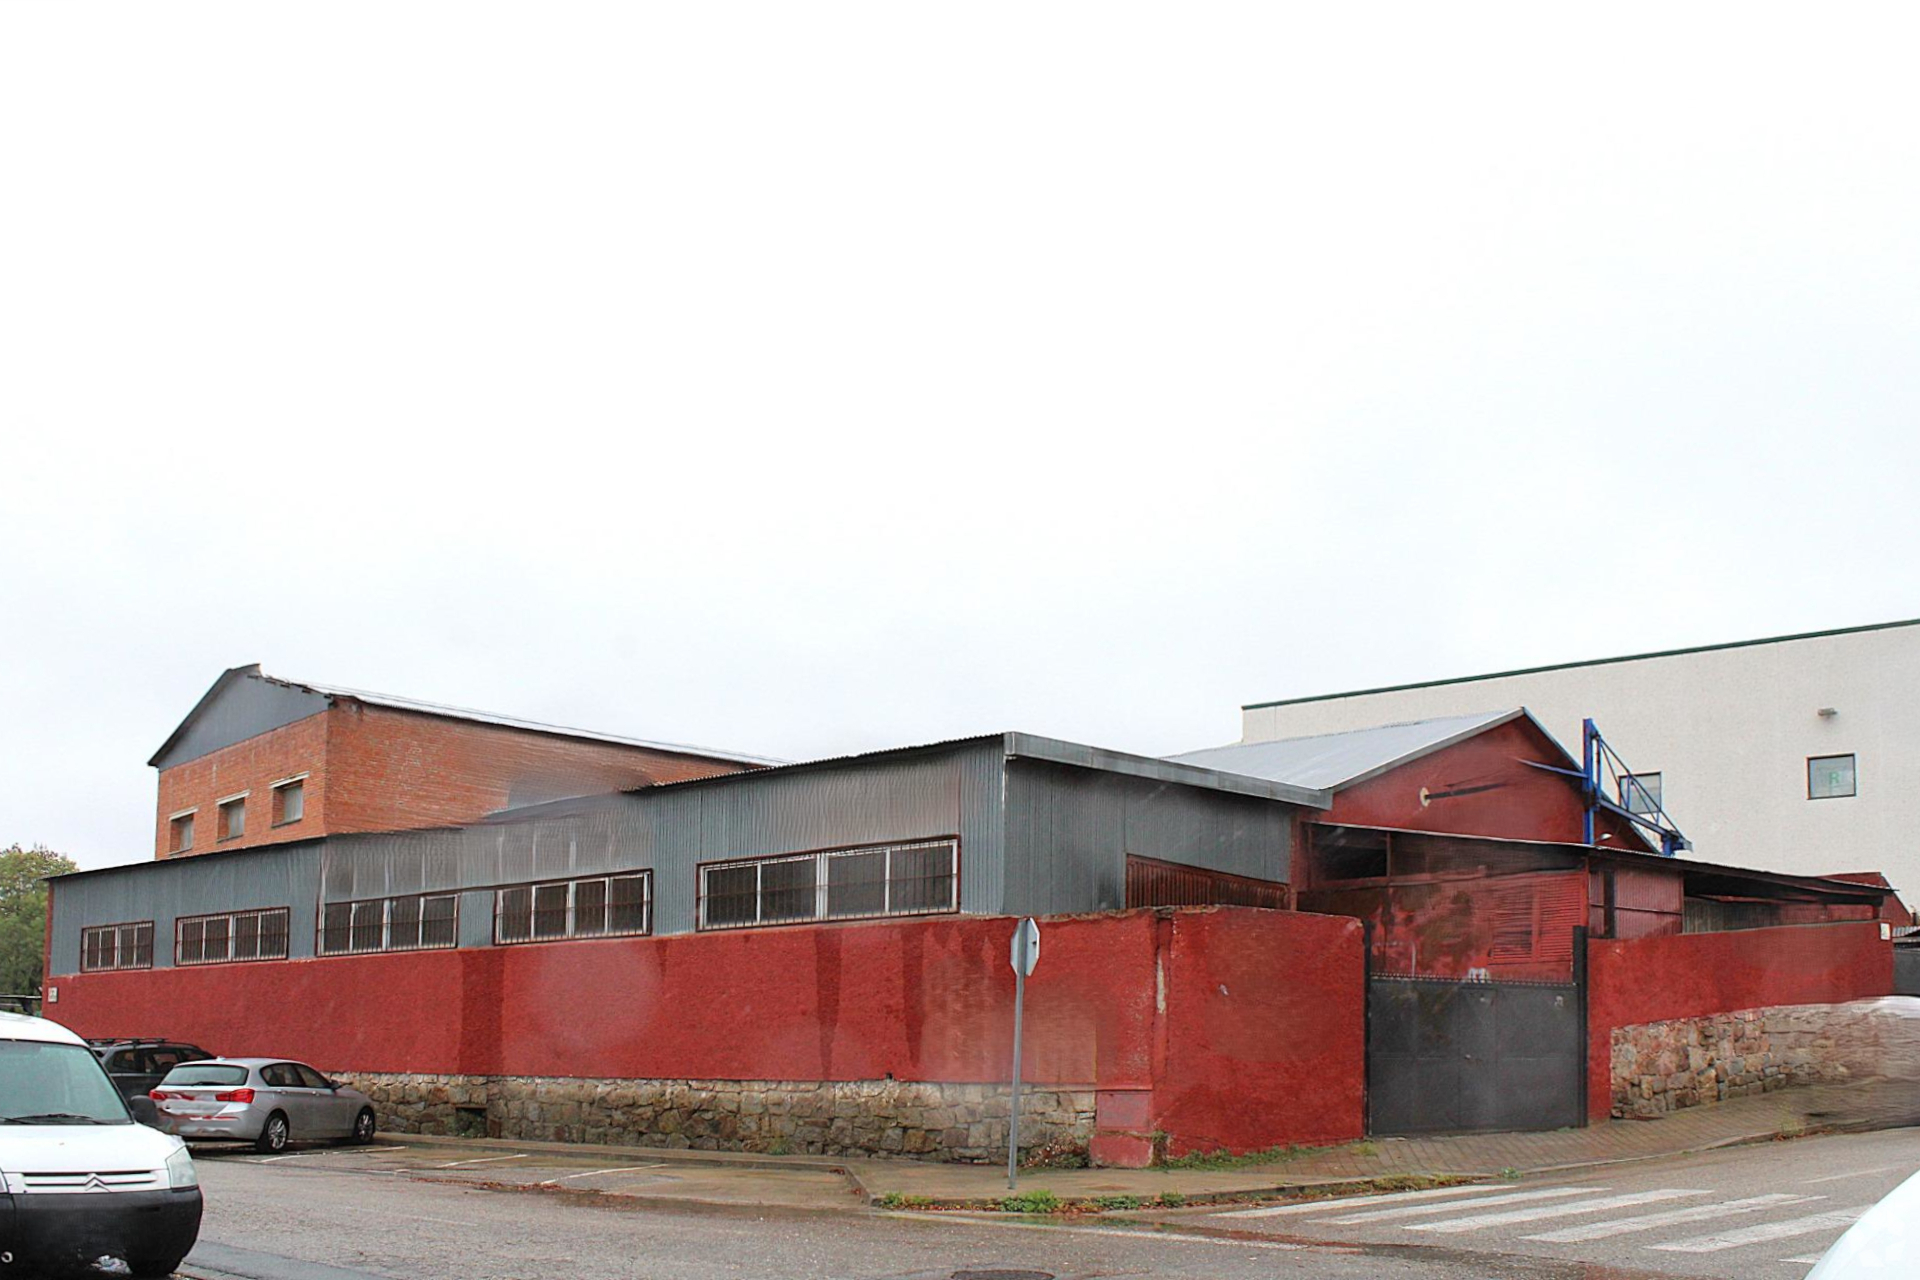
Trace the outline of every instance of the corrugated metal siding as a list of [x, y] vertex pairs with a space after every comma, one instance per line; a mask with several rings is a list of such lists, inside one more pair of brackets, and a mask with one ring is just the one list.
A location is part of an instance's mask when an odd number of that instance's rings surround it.
[[199, 711], [198, 718], [164, 754], [153, 761], [162, 770], [325, 710], [329, 702], [324, 696], [253, 677], [242, 677], [231, 682], [209, 705]]
[[1010, 914], [1039, 914], [1118, 909], [1126, 904], [1126, 858], [1128, 854], [1264, 880], [1285, 881], [1289, 876], [1293, 807], [1285, 803], [1107, 774], [1031, 760], [1014, 760], [1007, 769], [1006, 886], [1002, 909]]
[[[950, 753], [798, 773], [736, 776], [724, 784], [652, 790], [603, 798], [586, 812], [448, 830], [336, 837], [328, 843], [325, 898], [333, 901], [439, 889], [466, 889], [619, 870], [652, 869], [656, 933], [691, 932], [696, 916], [698, 863], [958, 834], [962, 850], [961, 910], [982, 911], [978, 903], [992, 901], [1001, 877], [999, 747], [990, 743], [959, 748]], [[462, 904], [461, 938], [477, 945], [491, 937], [490, 905], [483, 930], [471, 895]]]
[[150, 920], [155, 924], [154, 965], [159, 968], [172, 966], [175, 918], [228, 910], [286, 906], [290, 908], [290, 958], [313, 956], [318, 905], [319, 847], [305, 844], [291, 847], [269, 847], [238, 855], [196, 857], [141, 864], [61, 882], [55, 886], [51, 973], [77, 973], [80, 968], [80, 935], [84, 926]]

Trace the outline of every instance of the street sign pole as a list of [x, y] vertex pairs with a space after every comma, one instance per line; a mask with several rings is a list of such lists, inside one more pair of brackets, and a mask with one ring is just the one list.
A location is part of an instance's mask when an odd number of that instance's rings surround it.
[[1011, 944], [1011, 963], [1016, 979], [1009, 1127], [1008, 1188], [1013, 1191], [1017, 1185], [1023, 1014], [1025, 979], [1036, 967], [1039, 951], [1039, 930], [1033, 918], [1026, 918], [1016, 927]]

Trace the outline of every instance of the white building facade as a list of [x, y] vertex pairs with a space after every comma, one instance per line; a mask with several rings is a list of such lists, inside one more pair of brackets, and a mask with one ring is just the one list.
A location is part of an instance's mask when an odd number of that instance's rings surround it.
[[1264, 742], [1404, 721], [1525, 706], [1578, 757], [1584, 718], [1593, 718], [1606, 739], [1690, 840], [1701, 860], [1800, 874], [1882, 871], [1911, 905], [1920, 898], [1920, 619], [1908, 621], [1249, 705], [1243, 707], [1243, 742]]

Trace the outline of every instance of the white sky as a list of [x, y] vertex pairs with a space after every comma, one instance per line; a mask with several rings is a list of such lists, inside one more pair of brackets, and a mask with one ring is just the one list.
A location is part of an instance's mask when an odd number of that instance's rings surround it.
[[1235, 739], [1243, 701], [1918, 615], [1915, 416], [1920, 408], [1920, 96], [1913, 21], [1900, 8], [1009, 4], [0, 6], [0, 843], [44, 841], [93, 866], [151, 856], [155, 781], [143, 762], [223, 668], [238, 665], [614, 731], [798, 758], [1014, 727], [1155, 754]]

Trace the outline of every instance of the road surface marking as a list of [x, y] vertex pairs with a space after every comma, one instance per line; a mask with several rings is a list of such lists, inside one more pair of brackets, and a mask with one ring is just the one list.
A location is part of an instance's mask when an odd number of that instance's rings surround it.
[[655, 1169], [666, 1167], [665, 1163], [654, 1163], [637, 1166], [630, 1166], [595, 1170], [578, 1173], [544, 1181], [537, 1185], [552, 1186], [564, 1181], [582, 1178], [626, 1172]]
[[1802, 1196], [1780, 1193], [1583, 1225], [1543, 1234], [1525, 1236], [1529, 1240], [1559, 1243], [1584, 1242], [1666, 1226], [1711, 1220], [1723, 1216], [1730, 1216], [1815, 1201], [1824, 1198], [1820, 1196]]
[[1224, 1212], [1212, 1216], [1227, 1218], [1253, 1218], [1311, 1212], [1338, 1212], [1344, 1209], [1389, 1202], [1400, 1203], [1489, 1193], [1502, 1189], [1496, 1185], [1474, 1185], [1407, 1192], [1365, 1195], [1340, 1199], [1330, 1199]]
[[453, 1225], [467, 1227], [480, 1225], [475, 1221], [467, 1220], [453, 1220], [428, 1216], [408, 1214], [393, 1214], [401, 1218], [445, 1225]]
[[1829, 1230], [1846, 1228], [1864, 1214], [1870, 1205], [1857, 1208], [1833, 1212], [1752, 1227], [1737, 1231], [1669, 1243], [1647, 1246], [1653, 1250], [1690, 1253], [1714, 1252]]
[[1605, 1188], [1578, 1187], [1509, 1192], [1465, 1203], [1458, 1202], [1377, 1209], [1328, 1219], [1331, 1224], [1349, 1225], [1469, 1210], [1477, 1211], [1484, 1206], [1502, 1206], [1591, 1194], [1609, 1189]]
[[520, 1153], [511, 1155], [464, 1160], [440, 1164], [432, 1167], [441, 1168], [452, 1168], [483, 1163], [496, 1162], [527, 1158], [528, 1153]]
[[1408, 1225], [1405, 1230], [1453, 1234], [1553, 1217], [1596, 1212], [1671, 1199], [1710, 1194], [1704, 1191], [1677, 1189], [1663, 1189], [1652, 1191], [1465, 1217], [1436, 1222]]
[[1803, 1255], [1779, 1260], [1788, 1264], [1800, 1264], [1809, 1265], [1818, 1263], [1826, 1255], [1822, 1254]]
[[300, 1158], [333, 1153], [329, 1151], [309, 1151], [252, 1159], [252, 1163], [267, 1163], [296, 1158]]
[[1165, 1242], [1212, 1245], [1231, 1248], [1251, 1248], [1284, 1251], [1297, 1251], [1310, 1247], [1286, 1242], [1225, 1238], [1146, 1229], [1052, 1225], [1045, 1223], [1006, 1221], [977, 1218], [957, 1213], [891, 1212], [884, 1216], [939, 1222], [948, 1225], [959, 1223], [989, 1228], [1054, 1232], [1069, 1235], [1094, 1235], [1120, 1237], [1135, 1241]]
[[1813, 1185], [1835, 1181], [1891, 1172], [1895, 1170], [1896, 1166], [1891, 1166], [1832, 1175], [1805, 1181], [1800, 1185]]

